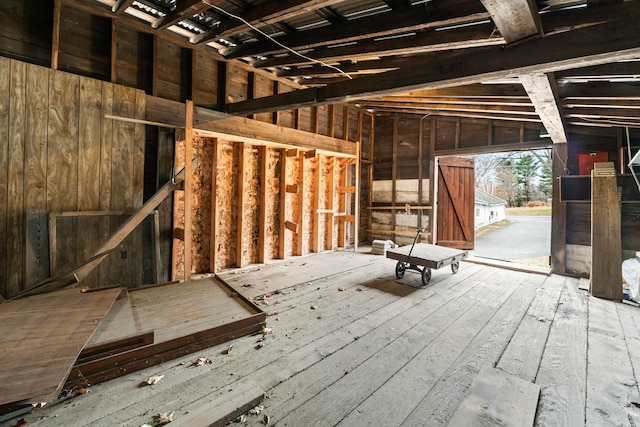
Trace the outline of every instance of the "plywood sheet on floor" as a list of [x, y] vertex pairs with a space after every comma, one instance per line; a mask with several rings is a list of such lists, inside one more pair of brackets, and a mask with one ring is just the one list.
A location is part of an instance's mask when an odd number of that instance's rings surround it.
[[89, 342], [92, 345], [136, 335], [153, 330], [155, 335], [155, 343], [163, 342], [240, 320], [257, 313], [256, 308], [248, 304], [231, 289], [223, 285], [216, 278], [206, 278], [190, 282], [143, 288], [129, 292], [127, 299], [119, 300], [114, 306]]
[[0, 405], [21, 401], [38, 402], [47, 401], [57, 397], [75, 360], [122, 290], [116, 289], [85, 293], [77, 289], [70, 289], [7, 302], [0, 305], [0, 378]]

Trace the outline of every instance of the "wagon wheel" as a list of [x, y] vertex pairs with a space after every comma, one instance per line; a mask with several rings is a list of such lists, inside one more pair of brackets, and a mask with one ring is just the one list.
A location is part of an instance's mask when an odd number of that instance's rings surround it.
[[456, 261], [451, 264], [451, 269], [453, 273], [454, 274], [458, 272], [459, 268], [459, 262]]
[[425, 287], [428, 284], [431, 278], [431, 270], [429, 267], [425, 267], [422, 271], [422, 283]]
[[406, 269], [404, 262], [400, 261], [396, 264], [395, 272], [396, 276], [398, 279], [402, 279], [404, 276]]

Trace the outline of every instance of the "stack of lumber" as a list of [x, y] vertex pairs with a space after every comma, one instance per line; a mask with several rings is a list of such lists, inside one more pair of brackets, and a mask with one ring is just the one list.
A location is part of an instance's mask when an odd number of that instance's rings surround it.
[[390, 240], [374, 240], [372, 243], [372, 248], [371, 253], [378, 255], [386, 255], [386, 251], [389, 249], [396, 248], [399, 246]]

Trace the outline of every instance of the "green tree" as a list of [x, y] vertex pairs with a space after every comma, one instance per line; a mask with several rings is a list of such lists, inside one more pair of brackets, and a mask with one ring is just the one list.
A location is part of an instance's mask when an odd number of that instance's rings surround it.
[[525, 154], [519, 159], [513, 163], [513, 167], [520, 189], [520, 196], [518, 202], [519, 206], [531, 201], [532, 192], [534, 184], [533, 181], [538, 174], [539, 164], [538, 160], [533, 156], [529, 154]]

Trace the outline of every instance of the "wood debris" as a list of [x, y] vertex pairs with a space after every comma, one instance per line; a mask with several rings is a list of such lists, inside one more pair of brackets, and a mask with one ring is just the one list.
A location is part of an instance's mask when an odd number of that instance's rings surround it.
[[537, 317], [537, 320], [540, 322], [545, 322], [545, 319], [542, 317]]
[[268, 425], [270, 421], [270, 417], [269, 416], [265, 414], [262, 420], [262, 423], [266, 425]]
[[164, 376], [165, 375], [159, 375], [155, 376], [152, 376], [145, 379], [144, 382], [145, 383], [148, 385], [153, 385], [158, 383]]
[[160, 413], [154, 416], [155, 427], [156, 426], [164, 425], [174, 421], [173, 418], [175, 411], [173, 411], [169, 413], [168, 412]]
[[231, 351], [233, 347], [233, 344], [230, 344], [227, 348], [222, 351], [222, 354], [229, 354]]
[[257, 406], [249, 410], [249, 414], [254, 415], [259, 415], [265, 409], [264, 406], [260, 405]]
[[262, 330], [262, 334], [265, 335], [272, 334], [273, 332], [273, 328], [269, 327], [263, 326]]
[[16, 421], [16, 423], [11, 427], [20, 427], [24, 426], [29, 422], [26, 419], [22, 418]]
[[193, 362], [192, 366], [200, 366], [206, 364], [204, 363], [210, 364], [213, 362], [209, 359], [205, 357], [199, 357]]

